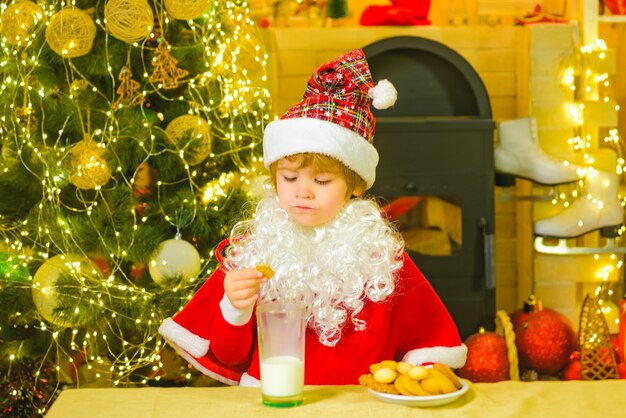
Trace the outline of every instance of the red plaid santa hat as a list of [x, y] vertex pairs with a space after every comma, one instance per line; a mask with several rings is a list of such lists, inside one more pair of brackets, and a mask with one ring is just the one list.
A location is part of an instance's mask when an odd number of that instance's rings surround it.
[[356, 49], [341, 56], [330, 62], [319, 67], [309, 80], [303, 99], [289, 110], [279, 119], [268, 124], [264, 134], [264, 162], [267, 169], [274, 162], [284, 157], [300, 153], [315, 153], [327, 155], [335, 158], [362, 177], [368, 188], [374, 184], [376, 167], [379, 159], [378, 154], [372, 143], [375, 129], [375, 119], [370, 109], [370, 104], [379, 109], [386, 109], [395, 103], [397, 96], [396, 88], [387, 80], [382, 80], [375, 86], [364, 54], [361, 49]]

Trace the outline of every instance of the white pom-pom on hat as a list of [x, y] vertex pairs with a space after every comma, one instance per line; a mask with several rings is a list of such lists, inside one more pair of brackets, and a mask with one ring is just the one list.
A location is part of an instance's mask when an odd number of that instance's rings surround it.
[[375, 86], [371, 88], [368, 92], [369, 97], [372, 99], [372, 105], [377, 109], [386, 109], [394, 105], [397, 99], [397, 91], [391, 82], [386, 79], [382, 79]]

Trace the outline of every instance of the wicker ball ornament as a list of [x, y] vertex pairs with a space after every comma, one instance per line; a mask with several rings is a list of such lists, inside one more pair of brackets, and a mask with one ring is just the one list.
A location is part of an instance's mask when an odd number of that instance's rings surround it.
[[89, 81], [83, 78], [80, 78], [75, 80], [70, 84], [69, 89], [69, 93], [71, 94], [71, 98], [78, 101], [89, 100], [92, 96], [93, 92], [91, 88]]
[[6, 38], [8, 43], [15, 46], [20, 45], [28, 41], [29, 36], [38, 23], [45, 19], [43, 9], [34, 2], [26, 0], [20, 0], [11, 3], [0, 17], [0, 33]]
[[[197, 116], [189, 115], [184, 115], [176, 118], [170, 122], [165, 131], [167, 141], [183, 150], [183, 155], [186, 162], [191, 165], [199, 164], [207, 158], [211, 152], [211, 134], [210, 125], [203, 119]], [[191, 138], [187, 145], [180, 144], [187, 138]]]
[[94, 189], [99, 186], [103, 186], [111, 179], [111, 172], [106, 161], [103, 157], [105, 150], [97, 142], [86, 139], [73, 146], [70, 152], [71, 159], [70, 163], [71, 167], [70, 183], [83, 190]]
[[80, 325], [80, 319], [72, 318], [63, 315], [63, 312], [55, 312], [58, 302], [58, 295], [64, 291], [56, 282], [61, 275], [75, 278], [76, 284], [72, 286], [74, 290], [81, 285], [81, 277], [99, 278], [101, 273], [97, 266], [88, 259], [83, 257], [71, 255], [57, 255], [44, 262], [38, 269], [33, 278], [33, 284], [31, 291], [34, 304], [38, 312], [46, 321], [60, 327], [67, 327]]
[[66, 7], [60, 11], [51, 18], [45, 33], [45, 38], [51, 49], [59, 55], [65, 58], [73, 58], [82, 56], [87, 54], [91, 51], [96, 33], [96, 27], [92, 19], [89, 14], [79, 9], [71, 7]]
[[181, 20], [191, 20], [199, 18], [211, 7], [211, 0], [164, 0], [165, 8], [170, 15], [176, 19]]
[[113, 37], [128, 43], [138, 42], [144, 40], [151, 32], [154, 22], [153, 12], [147, 1], [143, 0], [110, 0], [106, 3], [104, 11], [106, 22], [106, 27]]
[[201, 270], [201, 260], [198, 252], [192, 244], [179, 238], [175, 238], [164, 241], [160, 244], [156, 250], [149, 263], [149, 271], [152, 278], [158, 285], [165, 286], [174, 282], [183, 279], [197, 278]]

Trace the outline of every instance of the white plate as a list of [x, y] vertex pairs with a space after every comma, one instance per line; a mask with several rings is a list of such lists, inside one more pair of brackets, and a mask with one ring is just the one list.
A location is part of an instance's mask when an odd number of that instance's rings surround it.
[[371, 389], [367, 389], [379, 399], [385, 402], [414, 407], [429, 407], [442, 405], [453, 402], [468, 391], [469, 385], [467, 381], [461, 378], [462, 388], [454, 392], [446, 394], [427, 396], [413, 396], [399, 395], [380, 392]]

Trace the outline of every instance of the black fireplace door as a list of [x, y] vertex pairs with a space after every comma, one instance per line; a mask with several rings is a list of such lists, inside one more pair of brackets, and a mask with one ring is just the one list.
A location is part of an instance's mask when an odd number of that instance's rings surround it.
[[375, 186], [369, 191], [382, 203], [384, 215], [397, 224], [405, 239], [407, 251], [442, 299], [455, 321], [463, 338], [474, 333], [482, 326], [493, 330], [495, 310], [494, 241], [494, 196], [493, 137], [495, 128], [488, 95], [483, 83], [471, 65], [455, 51], [440, 43], [420, 37], [396, 37], [379, 41], [364, 48], [374, 80], [389, 79], [398, 91], [398, 100], [393, 108], [375, 112], [377, 123], [374, 141], [380, 156]]

